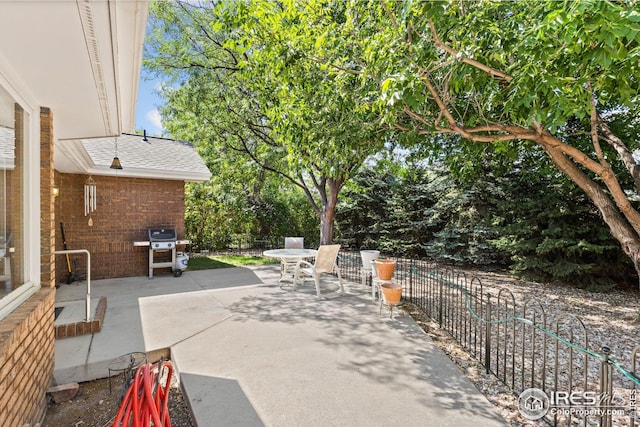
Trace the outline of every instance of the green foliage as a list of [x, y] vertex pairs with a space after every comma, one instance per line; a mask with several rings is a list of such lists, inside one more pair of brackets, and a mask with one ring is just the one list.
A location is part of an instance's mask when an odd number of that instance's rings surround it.
[[336, 240], [345, 246], [366, 249], [390, 249], [380, 242], [387, 231], [385, 225], [388, 219], [389, 212], [388, 201], [395, 187], [396, 178], [391, 174], [366, 168], [358, 173], [348, 185], [337, 210], [336, 219], [338, 235]]
[[272, 178], [265, 181], [251, 193], [246, 192], [246, 188], [240, 180], [233, 185], [214, 176], [210, 182], [201, 184], [187, 184], [185, 202], [185, 219], [186, 233], [194, 251], [205, 250], [219, 250], [228, 248], [237, 236], [251, 236], [256, 239], [273, 240], [292, 235], [305, 237], [308, 246], [318, 242], [318, 220], [302, 193], [297, 189], [285, 186], [278, 187], [279, 181]]
[[[174, 80], [166, 89], [167, 105], [162, 111], [166, 126], [175, 137], [194, 141], [218, 178], [210, 200], [197, 196], [187, 215], [203, 223], [207, 210], [220, 233], [253, 233], [263, 236], [294, 230], [307, 238], [307, 226], [312, 223], [292, 189], [266, 176], [274, 174], [303, 190], [315, 213], [329, 219], [339, 192], [369, 156], [401, 145], [410, 149], [408, 163], [385, 170], [385, 161], [366, 171], [351, 185], [338, 217], [340, 237], [346, 243], [402, 254], [430, 255], [447, 262], [482, 265], [509, 265], [520, 275], [548, 280], [577, 280], [589, 287], [587, 278], [626, 277], [627, 265], [621, 260], [620, 245], [608, 236], [612, 230], [636, 265], [640, 266], [639, 217], [635, 200], [640, 192], [640, 173], [626, 155], [640, 146], [638, 119], [640, 111], [640, 16], [636, 2], [508, 1], [377, 2], [317, 0], [302, 2], [258, 0], [249, 2], [222, 1], [209, 3], [159, 2], [154, 6], [147, 66]], [[585, 199], [574, 185], [560, 177], [561, 170], [592, 198]], [[592, 128], [592, 101], [601, 122]], [[424, 166], [422, 158], [448, 168]], [[615, 135], [604, 138], [606, 124]], [[556, 163], [542, 160], [546, 152]], [[202, 238], [215, 234], [206, 228]]]
[[496, 234], [490, 226], [492, 200], [501, 195], [499, 188], [493, 188], [485, 179], [466, 184], [457, 181], [447, 169], [441, 165], [428, 167], [416, 164], [405, 166], [399, 174], [392, 174], [382, 169], [363, 170], [345, 191], [344, 203], [340, 205], [337, 218], [341, 238], [360, 247], [373, 248], [398, 255], [418, 257], [428, 256], [441, 262], [459, 264], [492, 265], [499, 263], [497, 251], [487, 241]]
[[229, 243], [234, 232], [235, 221], [231, 221], [240, 210], [231, 203], [225, 203], [224, 194], [217, 190], [215, 185], [211, 183], [202, 184], [185, 184], [185, 218], [186, 236], [191, 242], [191, 246], [193, 250], [226, 248]]
[[[384, 121], [402, 132], [401, 141], [447, 161], [459, 178], [468, 179], [494, 154], [509, 155], [515, 161], [523, 147], [533, 154], [545, 152], [554, 160], [554, 167], [565, 174], [587, 194], [621, 247], [640, 272], [640, 215], [634, 202], [640, 192], [640, 172], [630, 153], [639, 145], [638, 133], [623, 125], [637, 122], [640, 111], [640, 11], [637, 1], [535, 1], [523, 2], [450, 0], [438, 2], [379, 2], [372, 5], [353, 2], [349, 11], [364, 37], [358, 38], [364, 71], [380, 83], [381, 96], [377, 105]], [[569, 255], [597, 253], [599, 249], [577, 244], [585, 233], [570, 234], [566, 242], [556, 242], [555, 224], [545, 219], [551, 241], [536, 244], [543, 257], [551, 258], [558, 247], [566, 248], [564, 268], [552, 260], [549, 267], [543, 263], [537, 268], [559, 277], [583, 273]]]
[[545, 158], [524, 156], [512, 172], [495, 176], [493, 170], [504, 171], [504, 163], [484, 164], [484, 172], [468, 180], [459, 180], [456, 174], [441, 165], [405, 165], [391, 173], [381, 166], [364, 169], [345, 190], [344, 198], [338, 209], [337, 221], [341, 240], [360, 248], [377, 249], [389, 253], [411, 257], [427, 257], [446, 264], [481, 266], [485, 268], [509, 268], [516, 277], [543, 282], [558, 281], [598, 292], [634, 280], [634, 269], [584, 194], [573, 183], [555, 174]]
[[601, 217], [581, 191], [567, 179], [541, 176], [534, 168], [526, 168], [506, 176], [503, 185], [508, 194], [515, 196], [497, 202], [494, 224], [499, 236], [491, 241], [494, 246], [511, 257], [510, 270], [519, 277], [536, 281], [559, 281], [594, 290], [605, 290], [617, 283], [634, 281], [634, 268], [608, 230], [602, 223]]
[[[384, 30], [372, 31], [362, 40], [364, 56], [369, 71], [383, 80], [381, 102], [398, 110], [407, 106], [422, 118], [414, 125], [432, 130], [445, 123], [433, 98], [425, 86], [425, 75], [436, 85], [445, 85], [455, 118], [468, 127], [497, 123], [528, 127], [533, 119], [553, 132], [573, 116], [582, 119], [589, 116], [591, 111], [590, 90], [595, 90], [600, 107], [612, 103], [635, 108], [640, 81], [633, 77], [640, 74], [640, 16], [636, 2], [574, 1], [535, 1], [523, 2], [481, 1], [403, 2], [358, 8], [358, 15], [363, 25], [379, 16], [386, 16], [388, 24]], [[462, 55], [510, 76], [508, 83], [481, 69], [461, 60], [455, 60], [435, 45], [432, 28], [443, 42]]]
[[[251, 163], [300, 187], [318, 216], [332, 218], [335, 201], [342, 186], [358, 169], [366, 157], [382, 147], [386, 135], [371, 107], [375, 100], [376, 83], [359, 79], [359, 74], [337, 72], [325, 62], [351, 56], [349, 38], [344, 34], [345, 2], [313, 1], [302, 3], [257, 0], [249, 2], [222, 1], [198, 4], [186, 1], [158, 2], [152, 7], [151, 30], [147, 42], [146, 67], [175, 83], [162, 91], [167, 101], [161, 112], [165, 126], [174, 137], [197, 142], [201, 152], [210, 163], [223, 162], [238, 171]], [[260, 215], [279, 212], [268, 203], [259, 205]], [[331, 240], [331, 230], [323, 230], [323, 239]]]
[[494, 247], [490, 242], [496, 235], [496, 230], [490, 227], [490, 221], [495, 212], [496, 201], [504, 196], [504, 191], [490, 173], [468, 182], [456, 180], [445, 170], [441, 170], [438, 182], [439, 186], [435, 187], [435, 203], [424, 211], [425, 217], [430, 218], [432, 223], [439, 223], [440, 227], [435, 231], [433, 240], [424, 243], [424, 250], [430, 256], [442, 262], [456, 264], [472, 264], [477, 266], [488, 265], [501, 265], [503, 254]]
[[318, 242], [318, 231], [319, 225], [318, 218], [311, 208], [302, 192], [295, 188], [283, 189], [278, 190], [271, 188], [262, 194], [261, 198], [253, 201], [250, 208], [254, 216], [255, 223], [249, 234], [255, 238], [271, 240], [279, 239], [285, 236], [297, 236], [304, 237], [306, 245], [311, 245]]

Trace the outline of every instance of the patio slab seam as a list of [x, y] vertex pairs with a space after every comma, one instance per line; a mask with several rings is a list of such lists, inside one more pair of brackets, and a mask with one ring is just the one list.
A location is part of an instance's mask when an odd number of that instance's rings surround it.
[[[195, 338], [213, 328], [231, 319], [234, 315], [232, 314], [196, 332], [189, 336], [183, 338], [171, 344], [168, 348], [170, 350], [175, 346], [180, 344], [188, 340]], [[156, 350], [148, 350], [151, 351], [158, 351]], [[162, 349], [157, 349], [160, 350]]]

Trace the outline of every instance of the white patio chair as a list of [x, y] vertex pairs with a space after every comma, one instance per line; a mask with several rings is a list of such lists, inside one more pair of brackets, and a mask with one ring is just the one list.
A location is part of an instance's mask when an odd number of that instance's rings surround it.
[[[295, 269], [297, 263], [297, 259], [293, 259], [281, 258], [281, 280], [289, 275], [293, 276]], [[284, 246], [285, 249], [304, 249], [304, 237], [285, 237], [285, 241]]]
[[330, 274], [336, 271], [339, 281], [341, 293], [344, 294], [343, 280], [341, 276], [340, 271], [336, 263], [340, 245], [321, 245], [318, 250], [315, 260], [315, 264], [302, 260], [297, 263], [295, 273], [293, 284], [293, 291], [301, 278], [303, 282], [308, 276], [314, 279], [318, 299], [321, 295], [320, 288], [320, 275], [324, 273]]
[[304, 243], [304, 237], [285, 237], [285, 241], [284, 248], [287, 249], [303, 249]]
[[376, 298], [381, 298], [381, 287], [380, 289], [381, 282], [377, 273], [377, 269], [376, 267], [375, 260], [370, 261], [371, 265], [371, 279], [372, 277], [371, 283], [372, 301], [376, 301]]

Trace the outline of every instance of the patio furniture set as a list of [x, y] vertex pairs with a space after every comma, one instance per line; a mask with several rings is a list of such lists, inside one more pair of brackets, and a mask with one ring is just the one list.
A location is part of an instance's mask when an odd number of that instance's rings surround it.
[[[317, 250], [304, 248], [304, 239], [300, 237], [286, 237], [284, 249], [275, 249], [264, 251], [263, 256], [280, 259], [281, 269], [281, 275], [279, 282], [292, 281], [292, 292], [299, 283], [303, 284], [306, 279], [314, 279], [317, 297], [321, 298], [320, 285], [320, 275], [336, 273], [339, 281], [340, 293], [345, 294], [343, 282], [337, 262], [340, 245], [321, 245]], [[391, 317], [393, 307], [399, 303], [402, 291], [402, 287], [393, 283], [395, 268], [395, 261], [387, 259], [378, 259], [380, 252], [375, 250], [363, 250], [360, 252], [362, 260], [361, 276], [363, 289], [371, 282], [371, 295], [372, 301], [379, 301], [381, 312], [383, 304], [389, 307]]]

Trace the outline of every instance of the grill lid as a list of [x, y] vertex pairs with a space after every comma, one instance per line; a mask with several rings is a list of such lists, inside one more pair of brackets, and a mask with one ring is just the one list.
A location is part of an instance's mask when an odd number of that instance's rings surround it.
[[173, 241], [177, 240], [177, 233], [175, 229], [148, 229], [149, 240], [152, 242], [155, 241]]

